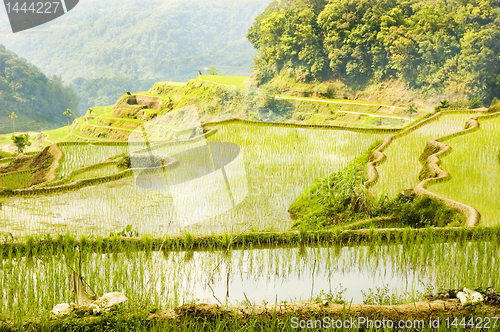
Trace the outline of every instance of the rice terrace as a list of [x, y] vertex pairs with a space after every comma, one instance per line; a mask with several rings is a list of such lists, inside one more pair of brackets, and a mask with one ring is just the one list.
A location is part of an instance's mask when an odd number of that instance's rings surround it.
[[[196, 78], [150, 81], [147, 89], [124, 90], [110, 103], [88, 107], [80, 113], [70, 88], [91, 89], [100, 82], [65, 87], [57, 76], [49, 79], [35, 67], [0, 44], [0, 107], [9, 111], [0, 120], [0, 331], [254, 331], [336, 330], [355, 331], [432, 331], [498, 329], [500, 313], [500, 245], [500, 71], [500, 5], [494, 1], [412, 2], [379, 0], [372, 2], [295, 0], [267, 2], [245, 34], [256, 51], [251, 74], [223, 76], [215, 65], [197, 71]], [[52, 112], [30, 122], [28, 118], [40, 115], [26, 91], [40, 98], [50, 95], [54, 102], [44, 106]], [[48, 91], [27, 88], [29, 75], [44, 81]], [[137, 73], [148, 74], [147, 65]]]

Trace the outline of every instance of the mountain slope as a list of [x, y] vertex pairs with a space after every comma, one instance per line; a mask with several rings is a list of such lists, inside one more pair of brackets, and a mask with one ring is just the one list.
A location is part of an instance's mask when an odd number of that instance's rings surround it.
[[[253, 19], [271, 0], [227, 0], [205, 1], [170, 0], [166, 1], [151, 0], [146, 3], [138, 0], [88, 0], [82, 1], [69, 13], [36, 29], [20, 34], [3, 34], [2, 38], [5, 45], [38, 66], [46, 73], [60, 75], [68, 82], [80, 77], [88, 79], [119, 76], [134, 77], [138, 79], [177, 80], [187, 80], [187, 75], [195, 76], [197, 69], [203, 69], [211, 65], [217, 65], [225, 74], [249, 74], [254, 48], [245, 38], [245, 34]], [[8, 31], [7, 21], [0, 28]]]
[[[74, 111], [78, 111], [78, 98], [72, 88], [64, 86], [60, 77], [49, 78], [36, 67], [0, 45], [0, 134], [14, 131], [39, 130], [46, 127], [53, 128], [66, 124], [67, 118], [63, 113], [68, 107]], [[9, 118], [13, 111], [18, 117], [14, 119]]]
[[367, 86], [397, 80], [409, 88], [418, 90], [427, 98], [438, 95], [459, 103], [480, 105], [483, 101], [487, 106], [494, 97], [500, 96], [500, 3], [496, 1], [471, 1], [455, 0], [451, 1], [403, 0], [351, 0], [335, 1], [313, 0], [284, 0], [273, 2], [263, 13], [259, 15], [247, 34], [248, 38], [259, 52], [255, 62], [257, 80], [265, 81], [278, 75], [290, 77], [299, 82], [338, 80], [357, 90], [361, 90]]

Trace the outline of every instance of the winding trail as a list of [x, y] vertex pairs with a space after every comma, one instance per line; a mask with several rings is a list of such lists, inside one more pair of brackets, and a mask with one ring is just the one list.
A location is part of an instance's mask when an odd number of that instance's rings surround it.
[[223, 86], [238, 88], [236, 85], [231, 85], [220, 83], [213, 81], [201, 79], [199, 76], [198, 79], [199, 80], [203, 82], [206, 82], [215, 84]]
[[[435, 139], [431, 139], [427, 145], [433, 147], [435, 152], [427, 157], [426, 162], [431, 175], [429, 176], [414, 187], [414, 191], [418, 196], [425, 195], [429, 196], [441, 201], [448, 206], [461, 212], [466, 216], [466, 227], [471, 228], [477, 226], [480, 220], [481, 216], [480, 212], [473, 207], [447, 198], [433, 193], [425, 188], [430, 183], [441, 181], [448, 178], [450, 175], [439, 167], [440, 156], [450, 152], [452, 147], [441, 142], [442, 141], [460, 135], [466, 134], [479, 129], [479, 124], [476, 118], [473, 117], [468, 121], [466, 129]], [[393, 141], [433, 121], [437, 121], [442, 116], [446, 114], [461, 113], [461, 111], [453, 110], [448, 111], [442, 111], [394, 135], [387, 137], [381, 145], [374, 151], [370, 157], [371, 162], [367, 166], [367, 180], [364, 185], [367, 189], [371, 187], [378, 181], [379, 177], [377, 167], [385, 161], [387, 157], [384, 152]], [[483, 112], [488, 114], [488, 110], [476, 110], [467, 110], [466, 113], [474, 113]]]
[[[101, 128], [117, 130], [130, 131], [132, 132], [136, 130], [135, 129], [131, 129], [119, 127], [104, 126], [91, 124], [88, 122], [88, 118], [85, 118], [85, 124], [89, 126]], [[77, 127], [81, 125], [82, 124], [78, 124]]]
[[480, 124], [479, 119], [499, 116], [500, 112], [497, 112], [478, 116], [469, 119], [464, 130], [437, 138], [429, 141], [427, 146], [437, 151], [427, 157], [426, 162], [426, 166], [429, 171], [430, 175], [418, 184], [414, 189], [417, 194], [422, 195], [426, 195], [442, 201], [446, 204], [459, 210], [467, 216], [467, 227], [471, 228], [472, 227], [477, 226], [481, 218], [480, 212], [475, 208], [448, 198], [437, 194], [427, 189], [429, 185], [449, 180], [451, 175], [445, 170], [440, 167], [441, 158], [445, 156], [451, 152], [451, 146], [442, 142], [455, 137], [469, 134], [474, 132], [480, 130]]
[[[299, 97], [283, 96], [277, 96], [274, 98], [279, 99], [293, 100], [304, 101], [308, 101], [319, 102], [335, 104], [356, 105], [360, 106], [381, 107], [385, 107], [394, 109], [399, 108], [403, 109], [403, 108], [395, 106], [382, 104], [374, 104], [366, 103], [350, 102], [352, 101], [347, 102], [337, 101], [318, 99], [303, 98]], [[355, 112], [353, 113], [357, 113], [359, 112]]]

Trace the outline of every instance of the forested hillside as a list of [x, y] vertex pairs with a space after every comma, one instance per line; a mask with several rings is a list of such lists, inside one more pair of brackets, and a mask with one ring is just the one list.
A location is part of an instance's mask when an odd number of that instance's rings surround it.
[[283, 0], [273, 2], [257, 18], [247, 35], [249, 40], [259, 52], [255, 61], [257, 81], [265, 81], [278, 74], [292, 78], [296, 81], [309, 82], [317, 80], [337, 79], [351, 87], [358, 89], [387, 80], [398, 80], [411, 88], [417, 89], [425, 96], [441, 94], [453, 99], [478, 100], [487, 103], [500, 94], [500, 0], [339, 0]]
[[78, 97], [71, 87], [64, 86], [60, 77], [56, 76], [48, 78], [36, 67], [14, 53], [5, 49], [4, 45], [0, 45], [0, 134], [14, 131], [37, 130], [45, 128], [54, 128], [66, 124], [67, 118], [63, 113], [68, 108], [76, 113], [78, 109]]
[[[79, 91], [85, 89], [82, 107], [95, 105], [84, 103], [89, 98], [105, 100], [110, 104], [127, 90], [148, 89], [153, 81], [166, 80], [188, 81], [188, 75], [195, 77], [198, 69], [203, 69], [212, 65], [216, 65], [220, 72], [229, 75], [248, 75], [251, 71], [252, 57], [256, 52], [244, 36], [253, 20], [272, 0], [161, 0], [140, 1], [136, 0], [83, 0], [69, 13], [38, 28], [16, 34], [2, 33], [2, 43], [40, 68], [44, 73], [61, 75], [67, 84], [78, 78], [87, 79], [75, 82]], [[105, 80], [116, 78], [113, 85], [119, 84], [121, 93], [115, 94], [111, 90], [93, 89], [93, 84], [103, 85]], [[0, 31], [10, 31], [7, 20], [0, 22]], [[100, 82], [94, 81], [102, 78], [106, 79]]]

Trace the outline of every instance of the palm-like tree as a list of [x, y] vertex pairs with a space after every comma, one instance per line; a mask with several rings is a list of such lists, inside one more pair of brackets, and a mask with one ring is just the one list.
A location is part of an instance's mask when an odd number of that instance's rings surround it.
[[407, 111], [409, 113], [410, 117], [410, 121], [411, 123], [412, 114], [417, 113], [418, 109], [413, 103], [409, 105]]
[[14, 112], [12, 112], [9, 116], [9, 118], [11, 118], [13, 122], [13, 132], [15, 132], [15, 120], [17, 117], [16, 113]]
[[73, 114], [73, 112], [69, 109], [68, 109], [62, 114], [67, 115], [68, 119], [68, 128], [70, 125], [70, 118]]

